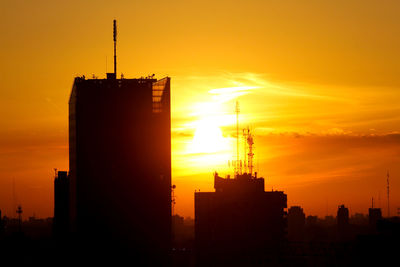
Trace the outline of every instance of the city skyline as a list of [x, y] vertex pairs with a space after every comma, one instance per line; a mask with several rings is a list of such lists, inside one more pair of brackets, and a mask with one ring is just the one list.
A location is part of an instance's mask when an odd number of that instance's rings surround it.
[[[1, 67], [1, 131], [0, 208], [6, 216], [15, 216], [14, 201], [23, 206], [25, 219], [35, 213], [39, 218], [53, 215], [53, 168], [68, 171], [68, 98], [73, 80], [77, 75], [103, 77], [112, 70], [112, 49], [110, 21], [114, 18], [120, 21], [118, 77], [122, 72], [127, 78], [156, 74], [156, 78], [172, 76], [171, 114], [172, 132], [172, 184], [177, 185], [175, 213], [193, 217], [193, 194], [195, 190], [211, 191], [214, 171], [228, 174], [228, 161], [236, 157], [235, 140], [236, 123], [234, 109], [236, 99], [241, 103], [240, 128], [251, 127], [255, 135], [257, 170], [265, 179], [266, 191], [275, 188], [288, 194], [288, 206], [300, 205], [305, 213], [319, 216], [334, 215], [339, 204], [345, 204], [351, 213], [367, 213], [372, 196], [386, 217], [386, 172], [391, 173], [391, 214], [396, 215], [400, 200], [400, 185], [397, 178], [400, 174], [400, 113], [399, 36], [400, 22], [396, 19], [400, 6], [395, 0], [382, 4], [373, 1], [362, 5], [360, 0], [349, 3], [293, 3], [289, 6], [276, 2], [253, 1], [246, 4], [230, 5], [226, 2], [214, 3], [209, 10], [207, 1], [184, 3], [178, 1], [167, 4], [159, 1], [131, 4], [120, 2], [114, 5], [81, 3], [57, 4], [46, 1], [22, 4], [6, 2], [5, 15], [2, 19], [4, 62]], [[167, 8], [170, 13], [166, 21], [154, 21]], [[152, 11], [147, 24], [146, 15], [138, 10]], [[70, 13], [76, 13], [76, 20], [69, 19]], [[98, 15], [89, 18], [88, 13]]]

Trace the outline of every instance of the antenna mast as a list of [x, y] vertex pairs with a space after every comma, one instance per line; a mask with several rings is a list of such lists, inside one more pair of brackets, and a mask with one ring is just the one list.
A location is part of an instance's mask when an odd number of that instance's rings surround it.
[[390, 213], [389, 198], [389, 191], [390, 193], [389, 188], [389, 170], [387, 173], [387, 206], [388, 212], [387, 210], [388, 216], [389, 217], [390, 217]]
[[116, 48], [117, 32], [117, 28], [116, 21], [114, 18], [113, 23], [113, 33], [114, 49], [114, 73], [116, 77], [117, 73], [117, 69], [116, 64], [117, 64], [116, 57]]
[[240, 110], [239, 103], [240, 102], [236, 101], [236, 109], [235, 107], [236, 116], [237, 128], [236, 126], [237, 134], [237, 155], [236, 166], [236, 170], [237, 174], [239, 174], [239, 170], [240, 166], [239, 161], [239, 114]]
[[247, 132], [247, 143], [249, 147], [248, 159], [248, 165], [250, 176], [252, 175], [253, 169], [253, 159], [254, 155], [253, 150], [253, 146], [254, 142], [252, 134], [251, 135], [250, 130], [248, 127]]
[[244, 148], [243, 153], [244, 158], [243, 159], [243, 173], [247, 173], [247, 146], [246, 142], [247, 140], [247, 136], [246, 129], [243, 129]]

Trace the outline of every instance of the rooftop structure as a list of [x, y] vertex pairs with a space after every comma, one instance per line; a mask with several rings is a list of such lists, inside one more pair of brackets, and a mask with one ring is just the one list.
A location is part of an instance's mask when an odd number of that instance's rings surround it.
[[285, 236], [286, 224], [285, 208], [287, 207], [287, 195], [280, 191], [264, 191], [264, 179], [253, 176], [246, 173], [239, 175], [232, 179], [228, 177], [223, 179], [215, 172], [214, 179], [214, 184], [215, 192], [195, 192], [195, 225], [196, 247], [200, 259], [211, 255], [243, 253], [249, 252], [254, 253], [258, 251], [273, 247], [279, 244]]
[[225, 178], [221, 177], [215, 171], [214, 178], [214, 186], [215, 192], [195, 192], [195, 232], [197, 259], [205, 264], [220, 260], [224, 261], [228, 259], [232, 262], [239, 258], [246, 261], [249, 257], [265, 255], [266, 250], [276, 250], [285, 238], [287, 223], [286, 219], [287, 197], [282, 191], [264, 191], [264, 177], [257, 178], [257, 172], [253, 172], [253, 136], [248, 129], [243, 130], [244, 144], [244, 158], [242, 162], [239, 158], [239, 105], [236, 101], [235, 113], [237, 121], [236, 130], [237, 136], [236, 159], [233, 163], [234, 175], [233, 180], [229, 175]]

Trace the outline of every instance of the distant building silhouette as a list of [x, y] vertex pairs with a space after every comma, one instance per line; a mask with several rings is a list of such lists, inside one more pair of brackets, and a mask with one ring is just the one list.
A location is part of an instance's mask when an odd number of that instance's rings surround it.
[[287, 225], [285, 208], [287, 207], [287, 195], [280, 191], [276, 191], [264, 192], [264, 179], [251, 176], [250, 174], [245, 173], [241, 175], [237, 175], [234, 179], [228, 177], [225, 179], [219, 176], [215, 172], [214, 179], [214, 184], [215, 192], [195, 192], [195, 237], [198, 260], [212, 260], [216, 258], [225, 256], [232, 260], [241, 256], [253, 258], [264, 254], [270, 249], [277, 249], [281, 241], [285, 238]]
[[338, 234], [338, 238], [343, 240], [348, 238], [349, 234], [349, 229], [350, 231], [349, 224], [349, 210], [344, 205], [340, 205], [338, 208], [337, 215], [337, 224]]
[[56, 171], [56, 175], [54, 181], [54, 212], [53, 229], [54, 235], [58, 238], [66, 237], [69, 232], [69, 191], [70, 193], [69, 186], [70, 186], [68, 173], [65, 171]]
[[0, 212], [0, 241], [3, 237], [4, 233], [4, 225], [5, 227], [4, 218], [2, 216], [1, 209]]
[[327, 215], [326, 217], [325, 215], [324, 221], [325, 225], [329, 226], [333, 226], [336, 225], [337, 221], [336, 223], [336, 219], [335, 217], [331, 215]]
[[310, 227], [317, 225], [318, 221], [318, 218], [319, 217], [310, 215], [306, 217], [306, 225], [308, 226], [312, 226]]
[[172, 216], [173, 239], [173, 246], [175, 250], [182, 249], [188, 250], [189, 249], [193, 249], [194, 237], [194, 220], [189, 217], [185, 218], [176, 214]]
[[356, 225], [367, 225], [368, 223], [368, 217], [361, 213], [354, 213], [349, 219], [349, 224]]
[[136, 262], [151, 260], [162, 262], [170, 250], [171, 234], [171, 155], [170, 100], [170, 77], [159, 80], [152, 77], [136, 79], [117, 79], [115, 73], [107, 74], [107, 79], [95, 79], [75, 78], [69, 101], [70, 217], [71, 230], [78, 235], [82, 245], [88, 242], [102, 247], [129, 248]]
[[337, 222], [339, 229], [347, 227], [349, 224], [349, 214], [348, 207], [347, 209], [344, 205], [340, 205], [338, 208], [337, 215]]
[[369, 208], [369, 216], [368, 214], [369, 221], [369, 225], [374, 228], [376, 228], [376, 225], [378, 221], [382, 219], [382, 213], [380, 208]]
[[293, 206], [289, 208], [288, 213], [288, 239], [291, 241], [303, 241], [304, 237], [305, 225], [305, 215], [302, 208], [299, 206]]

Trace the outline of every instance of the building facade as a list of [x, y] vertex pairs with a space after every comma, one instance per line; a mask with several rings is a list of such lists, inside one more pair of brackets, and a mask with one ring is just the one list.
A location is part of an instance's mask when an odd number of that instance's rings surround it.
[[159, 255], [169, 253], [171, 237], [171, 141], [170, 118], [170, 77], [158, 80], [152, 78], [130, 79], [116, 79], [115, 74], [108, 74], [106, 79], [87, 79], [83, 77], [75, 78], [69, 101], [69, 138], [70, 188], [70, 221], [71, 231], [77, 235], [82, 242], [130, 247], [139, 255]]
[[212, 261], [216, 259], [223, 260], [219, 257], [225, 257], [231, 260], [241, 256], [253, 258], [268, 252], [268, 250], [277, 249], [279, 245], [283, 240], [286, 234], [286, 219], [287, 195], [280, 191], [276, 191], [264, 192], [264, 179], [251, 176], [250, 174], [245, 173], [241, 175], [237, 175], [234, 179], [228, 178], [222, 178], [215, 172], [214, 179], [214, 184], [215, 192], [195, 192], [195, 233], [197, 256], [199, 261]]

